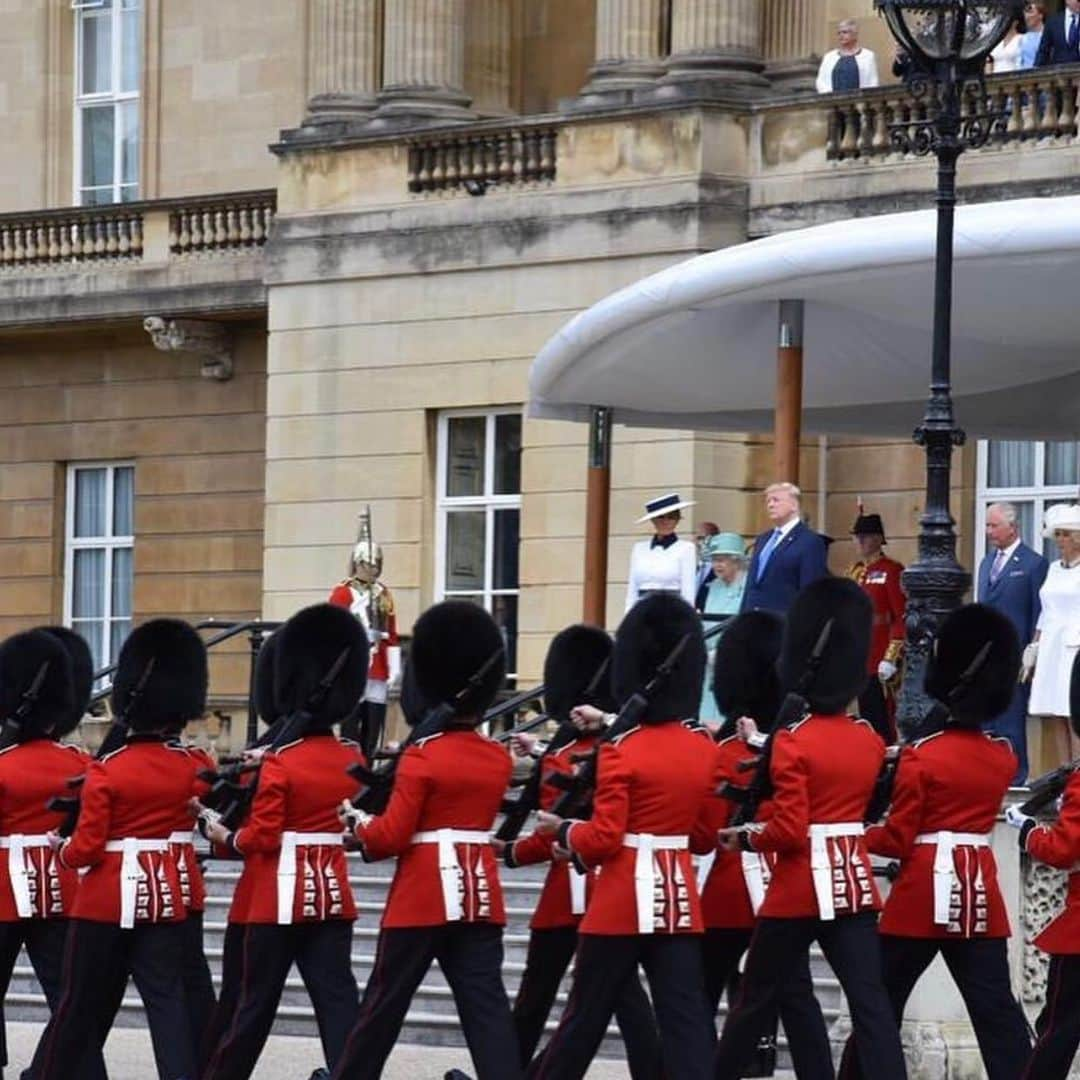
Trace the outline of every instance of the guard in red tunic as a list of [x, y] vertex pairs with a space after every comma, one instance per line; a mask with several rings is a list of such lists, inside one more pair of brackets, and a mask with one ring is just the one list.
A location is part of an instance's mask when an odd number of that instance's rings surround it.
[[851, 530], [861, 558], [847, 570], [847, 575], [865, 591], [873, 604], [873, 623], [867, 665], [867, 682], [859, 697], [859, 711], [890, 746], [896, 741], [895, 720], [895, 694], [899, 684], [899, 668], [904, 648], [906, 599], [901, 584], [902, 564], [884, 555], [883, 548], [886, 542], [882, 520], [879, 514], [863, 514], [861, 502], [858, 516]]
[[[595, 882], [595, 869], [583, 874], [566, 859], [554, 859], [552, 834], [535, 832], [505, 846], [504, 859], [509, 868], [551, 862], [531, 926], [525, 969], [512, 1007], [523, 1067], [532, 1059], [578, 941], [578, 929]], [[560, 725], [555, 742], [538, 765], [546, 777], [556, 773], [570, 774], [576, 758], [594, 748], [604, 714], [616, 711], [611, 685], [612, 638], [598, 627], [575, 625], [560, 632], [553, 640], [546, 656], [543, 679], [545, 712]], [[652, 1080], [661, 1074], [659, 1038], [651, 1005], [637, 977], [628, 981], [615, 1009], [615, 1018], [623, 1038], [630, 1075], [636, 1080]], [[562, 792], [545, 781], [540, 788], [540, 807], [549, 810]], [[589, 694], [594, 708], [576, 710]]]
[[366, 679], [368, 644], [362, 628], [348, 612], [324, 603], [298, 611], [278, 632], [274, 671], [275, 700], [282, 715], [305, 714], [296, 739], [263, 754], [249, 820], [231, 834], [219, 823], [207, 829], [208, 838], [244, 858], [244, 869], [235, 891], [233, 906], [245, 918], [240, 962], [243, 975], [233, 1015], [202, 1073], [204, 1080], [241, 1080], [251, 1075], [269, 1035], [290, 968], [295, 962], [313, 1005], [328, 1068], [337, 1065], [355, 1015], [359, 995], [350, 962], [355, 908], [336, 808], [356, 787], [345, 770], [365, 760], [357, 744], [338, 740], [332, 727], [350, 713], [362, 694]]
[[[721, 844], [730, 850], [776, 853], [776, 862], [747, 958], [740, 991], [723, 1030], [717, 1052], [716, 1077], [736, 1077], [752, 1053], [764, 1019], [776, 1005], [778, 993], [794, 963], [803, 963], [812, 942], [817, 941], [841, 984], [854, 1021], [859, 1056], [876, 1080], [896, 1080], [906, 1075], [899, 1035], [882, 981], [876, 927], [876, 911], [881, 907], [863, 834], [863, 818], [884, 759], [885, 744], [866, 721], [855, 719], [845, 712], [864, 683], [872, 615], [869, 599], [851, 580], [828, 577], [813, 583], [799, 593], [788, 613], [778, 668], [782, 687], [790, 693], [782, 711], [794, 711], [803, 717], [771, 734], [767, 760], [773, 792], [772, 811], [767, 821], [720, 832]], [[805, 1076], [832, 1077], [832, 1059], [824, 1056]]]
[[[1008, 739], [986, 736], [979, 726], [1008, 706], [1020, 670], [1020, 648], [1014, 628], [1005, 617], [984, 605], [972, 604], [951, 613], [942, 624], [926, 674], [925, 690], [948, 710], [943, 729], [904, 748], [897, 766], [891, 805], [884, 824], [869, 828], [865, 840], [872, 853], [900, 860], [900, 869], [879, 923], [884, 978], [898, 1027], [910, 992], [935, 957], [941, 954], [966, 1004], [990, 1080], [1016, 1080], [1031, 1052], [1026, 1020], [1010, 988], [1007, 944], [1010, 928], [989, 838], [1004, 796], [1016, 771], [1017, 760]], [[842, 1077], [877, 1077], [875, 1068], [859, 1067], [849, 1044], [841, 1068]]]
[[412, 998], [435, 959], [450, 986], [479, 1080], [514, 1080], [521, 1075], [513, 1023], [502, 979], [504, 903], [490, 832], [511, 776], [511, 757], [505, 748], [474, 730], [505, 678], [504, 644], [498, 626], [486, 611], [466, 601], [449, 601], [431, 607], [415, 623], [409, 663], [418, 693], [426, 702], [443, 703], [453, 712], [442, 731], [412, 743], [402, 753], [389, 803], [383, 814], [362, 819], [354, 833], [366, 861], [397, 857], [397, 866], [386, 903], [374, 964], [345, 1054], [333, 1074], [335, 1080], [362, 1080], [379, 1077], [400, 1032]]
[[121, 650], [112, 690], [112, 711], [128, 725], [128, 739], [119, 749], [89, 764], [81, 796], [81, 810], [74, 834], [64, 841], [54, 831], [48, 835], [63, 868], [85, 871], [76, 889], [65, 953], [63, 996], [39, 1047], [39, 1080], [58, 1080], [70, 1076], [70, 1064], [89, 1048], [101, 1050], [129, 975], [133, 978], [145, 1006], [159, 1077], [171, 1079], [195, 1075], [196, 1064], [181, 977], [184, 959], [184, 908], [176, 859], [169, 841], [180, 812], [200, 790], [197, 760], [173, 742], [184, 725], [205, 711], [207, 664], [204, 644], [191, 626], [173, 619], [157, 619], [134, 629]]
[[[1074, 767], [1067, 780], [1057, 820], [1052, 824], [1040, 824], [1013, 805], [1006, 812], [1006, 822], [1020, 829], [1020, 846], [1030, 857], [1067, 873], [1068, 881], [1065, 908], [1035, 939], [1035, 945], [1050, 955], [1045, 1002], [1036, 1023], [1037, 1042], [1023, 1076], [1024, 1080], [1066, 1080], [1080, 1044], [1080, 771]], [[1072, 666], [1070, 692], [1071, 726], [1080, 736], [1080, 658], [1079, 654]]]
[[689, 605], [672, 594], [660, 593], [642, 598], [625, 616], [617, 632], [613, 657], [615, 699], [624, 701], [643, 690], [682, 643], [669, 677], [655, 690], [635, 726], [600, 747], [592, 819], [566, 820], [542, 812], [539, 829], [555, 833], [559, 847], [572, 855], [579, 868], [601, 868], [593, 893], [580, 927], [575, 976], [567, 1007], [545, 1052], [531, 1064], [528, 1075], [546, 1080], [575, 1080], [584, 1076], [603, 1038], [616, 1004], [641, 965], [645, 969], [659, 1026], [666, 1074], [684, 1080], [711, 1077], [711, 1057], [715, 1036], [705, 1002], [701, 948], [702, 916], [688, 839], [716, 782], [714, 749], [708, 734], [684, 726], [684, 719], [697, 713], [704, 673], [705, 651], [699, 618]]

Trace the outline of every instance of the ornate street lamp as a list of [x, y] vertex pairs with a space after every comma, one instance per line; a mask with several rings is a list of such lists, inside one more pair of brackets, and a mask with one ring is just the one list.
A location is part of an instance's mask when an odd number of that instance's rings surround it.
[[1011, 21], [1019, 16], [1020, 5], [1014, 0], [875, 0], [875, 5], [909, 59], [905, 82], [914, 101], [909, 116], [895, 115], [889, 127], [893, 145], [904, 152], [938, 157], [937, 220], [932, 364], [930, 393], [923, 421], [913, 438], [926, 451], [926, 494], [918, 541], [918, 559], [903, 572], [902, 582], [908, 597], [906, 663], [898, 713], [899, 728], [907, 739], [916, 736], [931, 706], [921, 686], [935, 632], [946, 613], [960, 605], [971, 576], [957, 561], [954, 522], [949, 509], [952, 449], [963, 444], [964, 434], [954, 420], [950, 377], [953, 243], [957, 159], [965, 149], [981, 146], [995, 131], [1003, 129], [1006, 116], [991, 109], [981, 77], [987, 56], [1003, 37]]

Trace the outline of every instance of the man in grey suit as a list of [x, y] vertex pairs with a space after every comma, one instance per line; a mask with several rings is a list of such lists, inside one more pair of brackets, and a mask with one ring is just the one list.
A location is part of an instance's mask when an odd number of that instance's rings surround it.
[[[1039, 592], [1048, 571], [1047, 559], [1023, 543], [1019, 535], [1016, 507], [1008, 503], [995, 503], [988, 508], [986, 519], [987, 552], [979, 568], [977, 583], [977, 599], [1005, 615], [1015, 626], [1022, 648], [1032, 640], [1041, 608]], [[1020, 762], [1015, 784], [1026, 782], [1028, 770], [1026, 735], [1028, 683], [1018, 685], [1008, 709], [992, 721], [990, 727], [994, 734], [1008, 738], [1013, 745]]]

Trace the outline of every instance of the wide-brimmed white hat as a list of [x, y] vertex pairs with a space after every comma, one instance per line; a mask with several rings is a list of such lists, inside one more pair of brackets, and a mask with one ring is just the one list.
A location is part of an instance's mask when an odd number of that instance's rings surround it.
[[1056, 504], [1047, 509], [1044, 515], [1043, 535], [1048, 538], [1053, 536], [1055, 530], [1080, 531], [1080, 505], [1074, 504]]
[[682, 500], [678, 493], [669, 493], [648, 501], [645, 505], [645, 514], [636, 521], [642, 523], [657, 517], [687, 508], [695, 505], [695, 501]]

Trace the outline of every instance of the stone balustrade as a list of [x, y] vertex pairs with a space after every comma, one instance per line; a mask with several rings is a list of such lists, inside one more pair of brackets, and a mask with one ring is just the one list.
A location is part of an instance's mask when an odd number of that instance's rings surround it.
[[0, 269], [12, 269], [81, 263], [106, 259], [137, 259], [141, 257], [143, 246], [143, 211], [131, 204], [105, 207], [4, 215], [0, 219]]
[[226, 252], [261, 246], [266, 242], [275, 211], [276, 197], [272, 190], [187, 201], [169, 211], [169, 251], [174, 255]]

